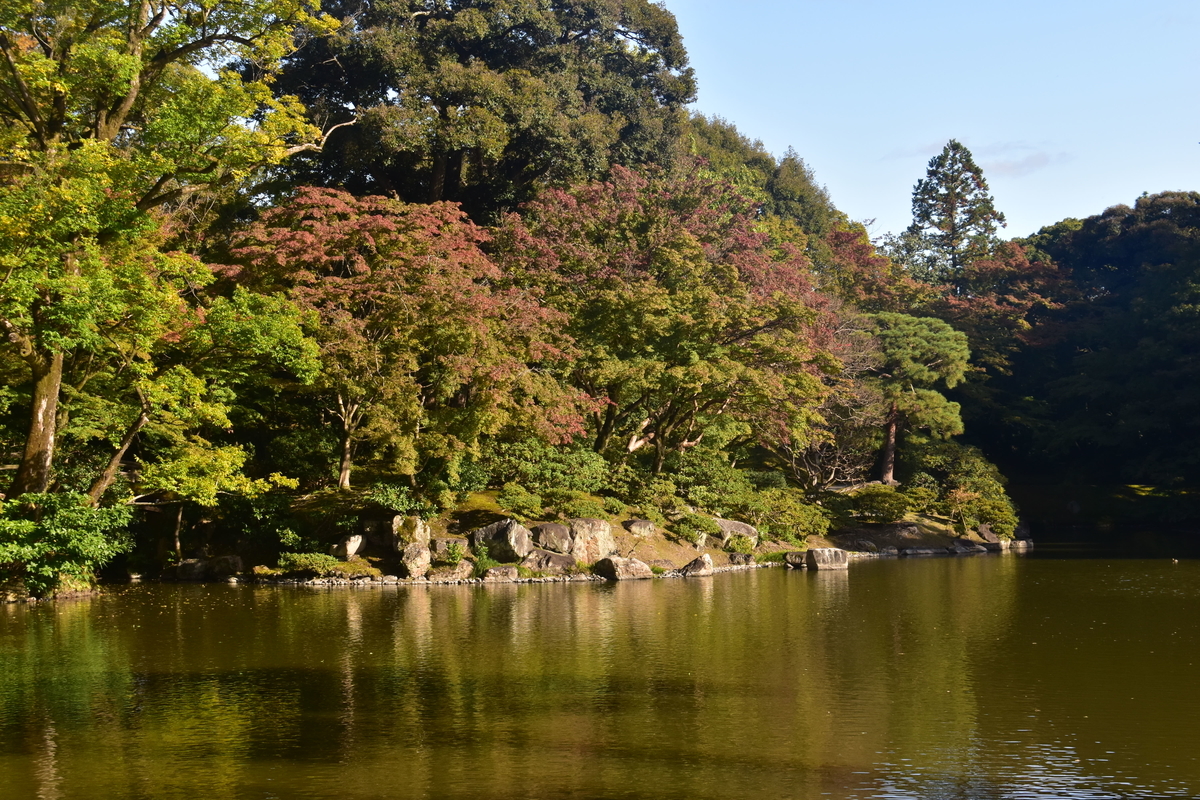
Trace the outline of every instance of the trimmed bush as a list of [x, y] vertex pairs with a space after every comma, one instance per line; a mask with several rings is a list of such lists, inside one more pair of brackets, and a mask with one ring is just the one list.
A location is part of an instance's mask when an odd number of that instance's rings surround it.
[[696, 514], [684, 514], [680, 519], [671, 524], [671, 531], [681, 539], [694, 545], [699, 543], [704, 535], [716, 535], [720, 533], [720, 528], [712, 519]]
[[497, 502], [504, 511], [520, 521], [524, 521], [541, 517], [543, 512], [543, 502], [540, 496], [529, 491], [519, 484], [513, 483], [506, 483], [497, 498]]
[[334, 556], [320, 553], [283, 553], [279, 555], [278, 568], [285, 574], [302, 575], [321, 577], [331, 574], [332, 570], [340, 563]]
[[750, 554], [754, 552], [754, 546], [753, 542], [749, 537], [739, 534], [731, 535], [725, 545], [726, 550], [733, 553]]
[[769, 489], [761, 493], [763, 503], [767, 510], [766, 517], [766, 532], [770, 537], [794, 544], [801, 544], [810, 536], [824, 535], [829, 529], [830, 525], [829, 515], [819, 507], [806, 502], [802, 491], [795, 489]]
[[872, 522], [886, 523], [898, 521], [908, 513], [909, 507], [907, 498], [891, 486], [876, 485], [864, 487], [852, 495], [852, 507], [854, 515]]

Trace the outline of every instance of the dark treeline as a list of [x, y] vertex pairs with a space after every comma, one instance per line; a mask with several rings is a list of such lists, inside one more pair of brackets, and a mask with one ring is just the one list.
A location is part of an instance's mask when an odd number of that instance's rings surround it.
[[984, 177], [964, 146], [952, 140], [914, 190], [914, 226], [877, 244], [841, 212], [796, 152], [777, 158], [726, 121], [687, 113], [696, 85], [672, 14], [647, 0], [314, 3], [309, 0], [17, 3], [0, 13], [0, 330], [0, 445], [9, 478], [0, 516], [0, 556], [7, 578], [38, 594], [90, 581], [97, 567], [120, 555], [145, 570], [200, 548], [277, 553], [323, 551], [371, 508], [434, 516], [491, 487], [510, 508], [630, 509], [655, 520], [694, 510], [755, 522], [777, 538], [800, 540], [842, 518], [894, 519], [910, 511], [942, 515], [962, 531], [983, 524], [1011, 536], [1018, 518], [991, 457], [1022, 476], [1182, 488], [1193, 481], [1192, 287], [1196, 194], [1155, 195], [1082, 222], [1069, 219], [1026, 240], [1004, 242]]

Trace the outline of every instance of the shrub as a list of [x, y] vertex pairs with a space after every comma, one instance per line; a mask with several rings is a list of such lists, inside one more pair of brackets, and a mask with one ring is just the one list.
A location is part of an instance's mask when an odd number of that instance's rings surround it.
[[382, 574], [379, 569], [373, 566], [366, 560], [359, 556], [352, 556], [344, 562], [338, 562], [331, 568], [329, 575], [335, 577], [351, 578], [366, 577], [378, 577]]
[[536, 439], [531, 438], [516, 442], [493, 443], [480, 460], [483, 467], [490, 469], [494, 480], [521, 484], [538, 493], [557, 488], [594, 493], [604, 487], [610, 468], [603, 456], [582, 445], [564, 447], [551, 445]]
[[320, 553], [283, 553], [279, 555], [278, 568], [285, 574], [306, 575], [321, 577], [331, 574], [340, 562], [334, 556]]
[[634, 487], [632, 491], [631, 500], [644, 509], [654, 508], [665, 513], [674, 510], [679, 503], [679, 499], [676, 495], [677, 489], [675, 482], [668, 478], [661, 476], [649, 476]]
[[542, 498], [538, 495], [528, 491], [521, 485], [514, 483], [506, 483], [497, 498], [498, 504], [505, 512], [522, 521], [542, 516], [543, 507]]
[[653, 575], [661, 575], [665, 573], [666, 569], [660, 566], [655, 565], [651, 565], [650, 569]]
[[568, 519], [577, 518], [603, 518], [605, 514], [605, 508], [600, 502], [586, 497], [569, 501], [558, 509], [560, 516]]
[[66, 492], [54, 494], [23, 494], [11, 500], [0, 500], [0, 576], [23, 582], [26, 591], [35, 596], [47, 596], [62, 588], [82, 588], [92, 584], [95, 571], [117, 555], [129, 550], [133, 544], [126, 529], [131, 517], [130, 507], [93, 508], [87, 495]]
[[907, 499], [910, 510], [920, 513], [927, 513], [938, 508], [939, 494], [937, 490], [923, 486], [910, 486], [902, 490], [903, 496]]
[[445, 557], [442, 560], [447, 564], [451, 566], [458, 566], [466, 555], [465, 548], [458, 542], [451, 542], [447, 545]]
[[380, 482], [373, 485], [370, 490], [366, 493], [367, 499], [386, 509], [401, 515], [413, 515], [428, 519], [436, 513], [436, 509], [427, 501], [414, 497], [409, 487], [392, 483]]
[[629, 509], [630, 513], [637, 517], [653, 522], [659, 528], [666, 527], [668, 523], [666, 517], [656, 508], [652, 506], [637, 506]]
[[890, 486], [876, 485], [864, 487], [852, 495], [854, 514], [869, 521], [885, 523], [901, 520], [909, 509], [907, 498]]
[[482, 577], [485, 572], [492, 567], [499, 566], [501, 563], [490, 557], [488, 548], [485, 544], [481, 544], [476, 547], [475, 563], [473, 573], [473, 577]]
[[700, 543], [705, 535], [716, 535], [720, 533], [720, 529], [712, 519], [696, 514], [685, 514], [671, 525], [671, 530], [681, 539], [694, 545]]
[[767, 563], [783, 563], [785, 559], [786, 551], [776, 551], [778, 552], [762, 553], [756, 555], [755, 562], [760, 564]]
[[824, 535], [830, 527], [829, 515], [821, 508], [804, 501], [804, 493], [795, 489], [769, 489], [761, 493], [764, 504], [768, 510], [767, 515], [768, 523], [765, 527], [767, 533], [773, 538], [783, 540], [795, 544], [803, 543], [808, 537]]
[[734, 553], [751, 554], [754, 550], [754, 543], [749, 537], [739, 534], [731, 535], [725, 545], [726, 550]]
[[626, 507], [625, 503], [615, 497], [605, 497], [603, 500], [603, 510], [609, 514], [616, 516], [624, 514]]

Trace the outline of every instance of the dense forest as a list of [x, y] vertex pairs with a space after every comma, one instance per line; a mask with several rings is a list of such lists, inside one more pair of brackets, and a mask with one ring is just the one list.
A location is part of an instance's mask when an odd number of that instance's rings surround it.
[[[1187, 490], [1196, 483], [1200, 355], [1200, 193], [1166, 192], [1008, 241], [982, 171], [962, 144], [951, 140], [915, 184], [911, 227], [876, 239], [841, 211], [797, 152], [777, 157], [725, 120], [688, 113], [696, 82], [672, 14], [648, 0], [376, 0], [13, 0], [0, 9], [0, 442], [6, 478], [0, 509], [0, 562], [5, 578], [39, 595], [88, 583], [110, 562], [149, 572], [200, 548], [267, 554], [321, 552], [372, 509], [433, 517], [488, 489], [514, 514], [625, 508], [664, 523], [701, 512], [752, 522], [773, 537], [798, 542], [846, 519], [889, 519], [920, 511], [1011, 537], [1021, 515], [1105, 524], [1129, 510], [1182, 524], [1192, 517]], [[1045, 504], [1035, 487], [1073, 486], [1070, 504]], [[1030, 497], [1014, 506], [1001, 470]]]

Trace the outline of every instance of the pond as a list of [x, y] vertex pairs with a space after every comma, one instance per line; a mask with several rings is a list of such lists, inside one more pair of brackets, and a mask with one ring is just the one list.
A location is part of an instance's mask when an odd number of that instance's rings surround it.
[[216, 585], [134, 585], [85, 600], [0, 607], [0, 784], [4, 798], [205, 798], [782, 798], [1078, 798], [1193, 797], [1200, 793], [1200, 562], [1066, 557], [1044, 548], [1035, 554], [857, 561], [843, 574], [766, 569], [697, 579], [621, 583], [315, 589]]

